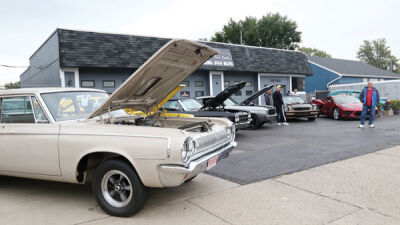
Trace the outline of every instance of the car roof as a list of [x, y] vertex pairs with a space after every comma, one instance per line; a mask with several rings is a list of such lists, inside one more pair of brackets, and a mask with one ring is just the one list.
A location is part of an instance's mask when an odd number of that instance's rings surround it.
[[64, 92], [75, 92], [79, 91], [92, 92], [101, 92], [106, 93], [105, 91], [97, 89], [89, 88], [19, 88], [17, 89], [12, 89], [2, 90], [0, 91], [0, 95], [14, 95], [33, 94], [51, 93]]

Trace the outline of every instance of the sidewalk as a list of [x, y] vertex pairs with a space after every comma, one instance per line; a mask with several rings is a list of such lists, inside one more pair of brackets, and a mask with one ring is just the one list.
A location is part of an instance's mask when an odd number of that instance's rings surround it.
[[400, 146], [296, 173], [243, 186], [203, 174], [189, 183], [177, 188], [150, 190], [150, 197], [145, 209], [135, 216], [130, 218], [116, 218], [106, 215], [98, 208], [90, 193], [90, 187], [49, 182], [0, 177], [0, 224], [113, 224], [268, 224], [300, 224], [311, 225], [316, 224], [345, 225], [357, 224], [376, 225], [400, 225]]

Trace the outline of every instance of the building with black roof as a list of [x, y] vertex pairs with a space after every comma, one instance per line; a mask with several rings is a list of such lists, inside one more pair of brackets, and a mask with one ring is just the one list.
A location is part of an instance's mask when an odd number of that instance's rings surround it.
[[[20, 77], [22, 87], [89, 87], [102, 89], [111, 93], [120, 85], [153, 54], [171, 39], [164, 38], [82, 31], [62, 29], [57, 29], [33, 54], [30, 58], [30, 66]], [[207, 95], [216, 95], [226, 87], [241, 81], [246, 81], [247, 85], [242, 91], [235, 94], [234, 99], [242, 100], [256, 91], [269, 84], [281, 84], [285, 92], [290, 91], [296, 88], [301, 92], [305, 91], [305, 78], [312, 74], [307, 58], [303, 53], [294, 51], [229, 44], [209, 42], [201, 42], [218, 50], [222, 53], [215, 56], [204, 64], [197, 70], [184, 82], [187, 87], [181, 90], [177, 97], [191, 97]]]
[[313, 76], [307, 77], [306, 80], [307, 85], [306, 90], [307, 93], [311, 93], [315, 91], [328, 90], [328, 86], [333, 85], [357, 83], [372, 81], [380, 81], [389, 80], [400, 79], [400, 74], [395, 73], [390, 71], [381, 69], [360, 61], [331, 58], [312, 56], [307, 56], [312, 70]]

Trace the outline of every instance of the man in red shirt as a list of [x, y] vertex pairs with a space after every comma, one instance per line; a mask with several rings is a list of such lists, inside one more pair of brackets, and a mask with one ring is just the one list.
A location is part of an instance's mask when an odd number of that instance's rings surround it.
[[368, 85], [368, 86], [363, 89], [360, 94], [360, 100], [362, 101], [363, 105], [363, 110], [361, 115], [361, 119], [360, 123], [359, 128], [364, 128], [364, 124], [366, 116], [368, 111], [370, 112], [369, 117], [369, 126], [367, 127], [373, 128], [375, 127], [373, 123], [375, 114], [375, 107], [379, 100], [379, 93], [377, 89], [373, 87], [373, 83], [369, 80]]

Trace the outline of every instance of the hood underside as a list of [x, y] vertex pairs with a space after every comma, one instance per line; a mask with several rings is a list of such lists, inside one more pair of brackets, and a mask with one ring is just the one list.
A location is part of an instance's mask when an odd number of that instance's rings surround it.
[[240, 83], [233, 85], [223, 90], [223, 91], [213, 98], [202, 101], [204, 106], [201, 108], [215, 108], [221, 106], [224, 102], [224, 101], [230, 97], [235, 93], [240, 90], [245, 86], [246, 82], [240, 82]]
[[144, 112], [146, 113], [152, 111], [153, 108], [160, 104], [165, 97], [170, 93], [192, 73], [206, 61], [219, 52], [205, 45], [199, 43], [181, 39], [177, 40], [172, 40], [165, 45], [151, 57], [138, 69], [110, 96], [108, 100], [93, 113], [89, 118], [92, 118], [103, 114], [107, 112], [125, 108], [129, 108]]
[[269, 85], [260, 90], [256, 92], [252, 95], [240, 103], [239, 105], [248, 105], [254, 100], [258, 97], [263, 94], [270, 89], [274, 87], [274, 85]]

